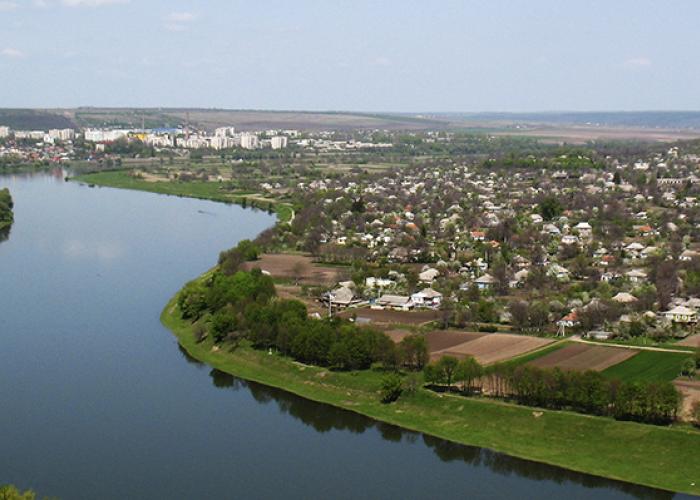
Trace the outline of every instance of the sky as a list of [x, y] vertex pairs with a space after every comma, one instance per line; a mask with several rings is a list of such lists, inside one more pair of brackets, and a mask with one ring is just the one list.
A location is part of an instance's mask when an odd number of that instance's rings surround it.
[[700, 110], [700, 28], [700, 0], [482, 0], [385, 1], [147, 0], [0, 0], [0, 107], [59, 107], [98, 106], [421, 112], [667, 110]]

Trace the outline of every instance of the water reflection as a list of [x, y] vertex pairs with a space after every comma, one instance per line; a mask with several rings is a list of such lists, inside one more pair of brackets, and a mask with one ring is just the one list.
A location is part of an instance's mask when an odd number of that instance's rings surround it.
[[604, 488], [617, 490], [640, 499], [672, 499], [676, 494], [629, 483], [616, 481], [576, 472], [554, 466], [516, 458], [489, 450], [476, 447], [462, 445], [424, 434], [402, 429], [396, 426], [376, 421], [350, 411], [308, 400], [282, 390], [235, 377], [216, 369], [212, 369], [209, 374], [215, 387], [225, 389], [248, 390], [254, 399], [261, 404], [276, 404], [280, 412], [291, 416], [321, 433], [334, 430], [361, 433], [375, 428], [384, 439], [393, 442], [417, 443], [422, 437], [422, 443], [433, 451], [442, 462], [459, 461], [474, 467], [487, 467], [490, 471], [505, 476], [514, 475], [536, 481], [551, 481], [558, 484], [573, 483], [591, 489]]
[[0, 243], [1, 243], [9, 239], [10, 234], [11, 230], [11, 226], [12, 225], [1, 228], [0, 229]]

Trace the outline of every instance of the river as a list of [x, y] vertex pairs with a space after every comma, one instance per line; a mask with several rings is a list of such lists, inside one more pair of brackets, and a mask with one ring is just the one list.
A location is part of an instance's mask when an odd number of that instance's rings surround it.
[[9, 187], [15, 202], [15, 222], [7, 239], [0, 243], [0, 484], [9, 483], [62, 499], [353, 498], [672, 498], [668, 493], [563, 470], [472, 447], [461, 446], [375, 422], [355, 414], [305, 400], [282, 391], [239, 380], [200, 364], [186, 355], [158, 319], [165, 302], [185, 283], [213, 265], [220, 250], [233, 246], [240, 239], [251, 238], [275, 221], [269, 214], [211, 202], [66, 183], [61, 170], [51, 174], [0, 176], [0, 188]]

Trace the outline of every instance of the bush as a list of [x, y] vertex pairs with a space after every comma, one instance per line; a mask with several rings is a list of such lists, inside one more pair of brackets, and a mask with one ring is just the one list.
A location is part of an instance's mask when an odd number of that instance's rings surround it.
[[381, 402], [385, 404], [391, 403], [399, 399], [403, 391], [403, 385], [401, 377], [395, 372], [384, 377], [382, 382], [381, 397]]
[[479, 332], [494, 333], [498, 331], [498, 327], [491, 325], [481, 325], [483, 326], [479, 326], [478, 330]]

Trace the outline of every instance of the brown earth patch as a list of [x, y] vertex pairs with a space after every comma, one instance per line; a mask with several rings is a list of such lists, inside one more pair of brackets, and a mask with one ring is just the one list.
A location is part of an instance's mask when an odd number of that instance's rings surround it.
[[487, 334], [480, 333], [464, 332], [452, 330], [439, 330], [437, 331], [432, 331], [426, 334], [426, 339], [428, 344], [428, 348], [431, 353], [447, 349], [451, 347], [475, 340]]
[[676, 388], [683, 394], [683, 400], [681, 410], [681, 418], [688, 421], [691, 417], [691, 411], [694, 404], [700, 401], [700, 381], [683, 379], [676, 379], [673, 383]]
[[492, 333], [484, 335], [476, 339], [456, 345], [431, 353], [431, 359], [438, 359], [442, 356], [448, 355], [460, 358], [472, 356], [480, 363], [485, 365], [495, 363], [515, 357], [540, 348], [555, 341], [550, 339], [520, 335]]
[[700, 334], [696, 334], [688, 337], [678, 342], [677, 341], [677, 345], [682, 346], [686, 346], [691, 347], [700, 348]]
[[286, 254], [262, 254], [258, 260], [244, 263], [241, 267], [245, 270], [250, 270], [256, 267], [268, 272], [275, 278], [282, 279], [299, 280], [299, 283], [322, 285], [335, 285], [342, 277], [341, 268], [321, 265], [313, 262], [312, 258], [306, 255]]
[[632, 349], [629, 349], [579, 343], [574, 343], [535, 360], [528, 364], [542, 368], [552, 368], [556, 367], [567, 370], [574, 370], [583, 371], [588, 370], [601, 371], [628, 359], [637, 354], [639, 352]]
[[338, 314], [341, 317], [348, 318], [353, 316], [370, 319], [372, 323], [387, 324], [398, 324], [417, 325], [438, 319], [439, 312], [430, 310], [411, 311], [378, 310], [365, 307], [366, 308], [354, 308], [348, 309]]

